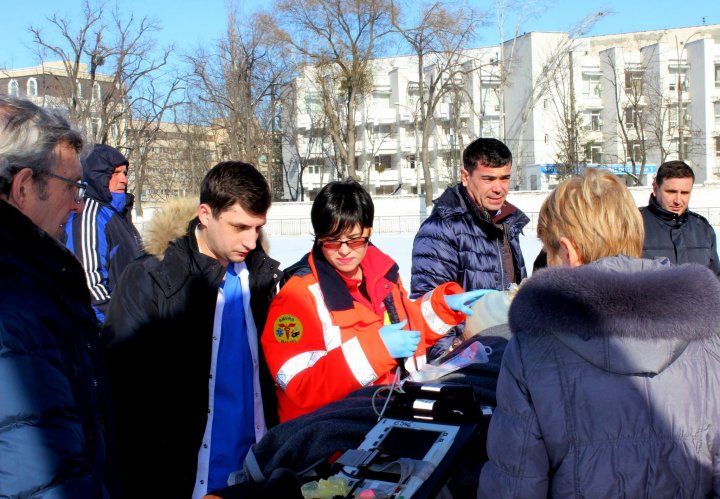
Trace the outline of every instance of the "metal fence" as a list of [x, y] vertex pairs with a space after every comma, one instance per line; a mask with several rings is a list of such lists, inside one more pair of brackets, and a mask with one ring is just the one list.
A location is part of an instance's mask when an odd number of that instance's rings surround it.
[[[427, 217], [420, 215], [400, 215], [396, 216], [381, 216], [375, 217], [373, 231], [382, 234], [412, 234], [416, 233], [421, 223]], [[311, 235], [313, 231], [310, 218], [300, 218], [268, 219], [264, 229], [268, 236], [296, 236]], [[720, 207], [710, 207], [708, 208], [700, 208], [691, 210], [706, 218], [713, 227], [720, 229]], [[530, 219], [524, 230], [527, 235], [535, 231], [539, 212], [525, 212]], [[143, 234], [144, 223], [137, 223], [138, 230]]]
[[[420, 215], [400, 215], [398, 216], [383, 216], [375, 217], [373, 231], [374, 233], [391, 234], [399, 234], [416, 233], [421, 223], [427, 217]], [[266, 233], [270, 236], [291, 236], [312, 234], [312, 226], [309, 218], [298, 218], [296, 219], [269, 219], [265, 227]], [[713, 227], [720, 229], [720, 207], [691, 209], [706, 218]], [[525, 212], [530, 221], [524, 228], [526, 234], [534, 232], [536, 228], [539, 212]]]

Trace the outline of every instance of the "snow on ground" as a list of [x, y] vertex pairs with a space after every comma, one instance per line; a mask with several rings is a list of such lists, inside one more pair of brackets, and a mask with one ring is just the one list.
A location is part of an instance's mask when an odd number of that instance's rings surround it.
[[[399, 264], [402, 281], [409, 291], [410, 281], [412, 247], [414, 234], [374, 234], [371, 240], [378, 248], [389, 255]], [[312, 248], [313, 237], [308, 236], [270, 236], [270, 257], [280, 261], [282, 268], [288, 267], [297, 261]], [[542, 246], [534, 234], [521, 236], [520, 241], [528, 272], [531, 273], [533, 263]]]

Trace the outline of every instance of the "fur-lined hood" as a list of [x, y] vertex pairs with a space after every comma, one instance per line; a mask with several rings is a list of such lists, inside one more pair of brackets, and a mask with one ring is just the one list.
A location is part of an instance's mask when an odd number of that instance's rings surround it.
[[646, 373], [655, 375], [672, 363], [684, 350], [688, 342], [718, 335], [720, 311], [720, 283], [710, 270], [698, 264], [673, 266], [661, 261], [643, 260], [620, 256], [607, 258], [575, 268], [557, 267], [540, 270], [522, 285], [510, 309], [509, 324], [512, 331], [534, 336], [552, 335], [589, 362], [607, 371], [629, 374]]
[[[197, 217], [198, 203], [197, 199], [189, 198], [177, 198], [170, 201], [157, 211], [153, 217], [147, 224], [144, 235], [145, 249], [148, 253], [161, 260], [170, 242], [185, 235], [191, 222]], [[269, 255], [269, 244], [263, 230], [257, 240], [264, 252]]]

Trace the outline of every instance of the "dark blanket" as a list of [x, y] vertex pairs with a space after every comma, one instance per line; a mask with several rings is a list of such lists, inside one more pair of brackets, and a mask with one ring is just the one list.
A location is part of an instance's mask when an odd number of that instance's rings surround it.
[[[357, 390], [343, 399], [325, 406], [315, 411], [272, 428], [250, 451], [243, 469], [231, 476], [230, 481], [233, 485], [212, 494], [226, 499], [254, 497], [300, 497], [299, 483], [317, 479], [317, 470], [328, 469], [328, 461], [334, 454], [357, 448], [377, 422], [378, 418], [372, 408], [371, 398], [379, 386], [371, 386]], [[495, 389], [501, 361], [507, 340], [506, 327], [486, 329], [484, 336], [470, 340], [456, 349], [447, 358], [454, 356], [474, 341], [479, 340], [493, 349], [487, 364], [473, 364], [442, 378], [442, 382], [463, 383], [472, 385], [479, 406], [495, 406]], [[449, 478], [448, 487], [454, 497], [475, 497], [480, 469], [486, 460], [485, 439], [489, 417], [483, 417], [478, 423], [478, 430], [473, 438], [462, 450]], [[381, 397], [375, 403], [379, 410], [385, 399]]]

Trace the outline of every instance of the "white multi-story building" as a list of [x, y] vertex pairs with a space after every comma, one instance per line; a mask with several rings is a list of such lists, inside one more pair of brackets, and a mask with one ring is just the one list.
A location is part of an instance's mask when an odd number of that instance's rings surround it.
[[[497, 46], [466, 50], [459, 62], [462, 70], [443, 82], [444, 95], [433, 113], [429, 143], [433, 195], [458, 179], [463, 148], [476, 137], [496, 137], [506, 142], [514, 154], [513, 189], [534, 190], [551, 188], [560, 177], [590, 165], [605, 168], [625, 177], [628, 183], [648, 184], [661, 161], [680, 158], [693, 165], [698, 182], [720, 182], [720, 25], [703, 26], [598, 36], [572, 39], [567, 33], [531, 32]], [[372, 60], [372, 90], [367, 92], [356, 113], [356, 165], [358, 176], [374, 194], [419, 194], [424, 188], [420, 161], [422, 136], [417, 103], [420, 93], [416, 57], [408, 56]], [[288, 176], [286, 185], [299, 187], [302, 169], [302, 187], [309, 198], [336, 175], [336, 153], [324, 122], [323, 99], [312, 68], [307, 68], [285, 92], [285, 137], [282, 148]], [[422, 69], [429, 78], [443, 65], [433, 59]], [[285, 196], [296, 200], [299, 196], [291, 188]]]

